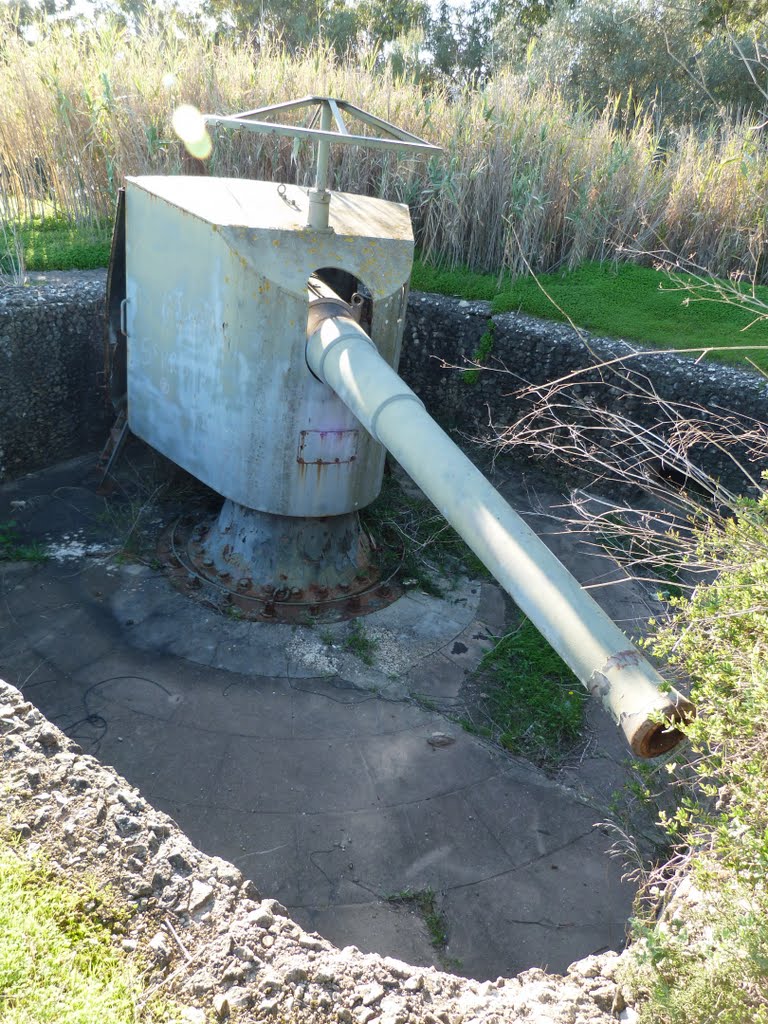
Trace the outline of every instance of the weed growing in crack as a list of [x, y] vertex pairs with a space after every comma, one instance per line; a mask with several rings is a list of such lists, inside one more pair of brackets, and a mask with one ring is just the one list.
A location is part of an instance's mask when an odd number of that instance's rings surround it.
[[359, 620], [353, 621], [350, 631], [342, 641], [343, 648], [357, 657], [366, 665], [372, 666], [374, 662], [374, 655], [377, 645], [377, 641], [366, 633], [365, 628]]
[[[472, 361], [477, 364], [481, 364], [485, 362], [493, 350], [495, 334], [495, 322], [489, 319], [487, 329], [481, 337], [478, 343], [477, 347], [472, 356]], [[478, 365], [462, 372], [461, 377], [462, 381], [467, 384], [475, 384], [480, 377], [481, 369]]]
[[16, 520], [0, 521], [0, 561], [28, 561], [36, 563], [46, 562], [48, 556], [43, 545], [38, 543], [26, 544], [21, 543], [18, 532]]
[[443, 954], [447, 946], [449, 937], [447, 921], [439, 906], [437, 895], [432, 888], [414, 890], [409, 887], [386, 897], [387, 902], [400, 905], [410, 905], [418, 912], [424, 921], [433, 947], [438, 953], [441, 964], [447, 969], [457, 969], [461, 967], [461, 962], [458, 958], [445, 957]]

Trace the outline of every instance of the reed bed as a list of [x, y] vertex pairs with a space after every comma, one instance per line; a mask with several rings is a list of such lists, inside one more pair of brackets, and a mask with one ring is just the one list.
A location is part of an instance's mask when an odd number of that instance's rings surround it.
[[324, 44], [293, 55], [273, 44], [259, 49], [229, 40], [216, 42], [167, 22], [146, 23], [138, 34], [109, 23], [82, 33], [61, 25], [47, 26], [34, 46], [0, 22], [0, 210], [13, 209], [20, 220], [43, 215], [87, 223], [110, 217], [117, 189], [124, 175], [198, 173], [312, 183], [312, 147], [217, 129], [212, 154], [204, 166], [189, 157], [171, 131], [171, 114], [180, 103], [190, 103], [207, 112], [229, 113], [307, 94], [336, 94], [444, 147], [443, 159], [400, 159], [374, 151], [339, 149], [332, 156], [335, 188], [382, 196], [410, 204], [421, 253], [428, 259], [484, 271], [550, 271], [589, 260], [642, 259], [644, 253], [666, 249], [723, 276], [738, 271], [768, 279], [763, 259], [768, 205], [768, 155], [762, 136], [743, 120], [714, 122], [708, 129], [685, 127], [660, 135], [650, 114], [625, 123], [615, 105], [598, 112], [571, 106], [554, 90], [536, 89], [518, 75], [502, 75], [483, 89], [427, 88], [395, 76], [365, 52], [340, 61]]

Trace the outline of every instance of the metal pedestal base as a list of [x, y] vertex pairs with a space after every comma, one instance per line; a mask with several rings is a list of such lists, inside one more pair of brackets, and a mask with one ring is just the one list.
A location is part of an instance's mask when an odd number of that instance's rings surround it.
[[177, 585], [214, 603], [247, 618], [294, 622], [316, 619], [335, 620], [363, 615], [396, 599], [402, 592], [394, 581], [394, 570], [386, 580], [371, 562], [371, 545], [360, 525], [357, 513], [321, 518], [305, 518], [278, 516], [249, 509], [227, 499], [214, 523], [194, 526], [180, 521], [165, 542], [166, 553], [177, 567], [171, 574]]
[[205, 567], [213, 569], [218, 575], [227, 574], [234, 580], [245, 580], [244, 587], [270, 589], [281, 597], [326, 596], [333, 590], [347, 591], [363, 580], [371, 583], [369, 545], [361, 532], [357, 513], [321, 518], [300, 518], [274, 515], [246, 508], [227, 499], [216, 522], [200, 545]]

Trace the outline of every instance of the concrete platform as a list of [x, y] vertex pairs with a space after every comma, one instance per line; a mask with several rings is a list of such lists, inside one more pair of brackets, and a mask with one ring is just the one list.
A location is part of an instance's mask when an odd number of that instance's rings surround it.
[[[84, 459], [24, 479], [0, 489], [0, 522], [14, 517], [25, 536], [45, 542], [53, 555], [45, 564], [0, 563], [0, 673], [88, 752], [115, 766], [155, 805], [172, 815], [202, 850], [229, 859], [288, 907], [296, 920], [342, 946], [351, 944], [419, 964], [433, 963], [479, 979], [510, 975], [533, 965], [559, 970], [588, 953], [621, 947], [632, 898], [619, 862], [606, 855], [612, 839], [594, 824], [605, 819], [611, 793], [621, 783], [628, 754], [614, 727], [597, 708], [589, 710], [590, 737], [574, 761], [554, 778], [468, 734], [442, 713], [458, 709], [462, 684], [505, 623], [505, 599], [494, 585], [464, 579], [444, 601], [414, 592], [365, 621], [366, 634], [376, 640], [373, 665], [366, 665], [345, 646], [347, 624], [310, 628], [235, 621], [191, 602], [170, 588], [158, 566], [116, 558], [118, 535], [108, 501], [96, 495], [87, 477], [93, 460]], [[432, 946], [424, 919], [407, 895], [432, 890], [447, 923], [448, 945], [441, 953]], [[625, 628], [648, 612], [641, 593], [614, 585], [604, 592]], [[582, 579], [604, 574], [604, 563], [576, 552], [572, 539], [555, 535], [550, 539]], [[519, 507], [527, 497], [515, 479], [497, 481]]]

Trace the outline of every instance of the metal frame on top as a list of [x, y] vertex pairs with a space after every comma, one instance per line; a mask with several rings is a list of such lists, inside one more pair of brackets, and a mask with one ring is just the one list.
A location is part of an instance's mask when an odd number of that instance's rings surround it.
[[[206, 124], [243, 129], [263, 134], [311, 140], [317, 143], [315, 187], [310, 192], [309, 226], [322, 230], [328, 228], [328, 215], [329, 203], [328, 184], [330, 149], [331, 144], [358, 145], [373, 149], [397, 151], [406, 154], [438, 155], [442, 149], [342, 99], [322, 96], [307, 96], [299, 99], [244, 111], [232, 115], [204, 114]], [[284, 124], [261, 119], [277, 114], [285, 113], [305, 107], [315, 107], [306, 126]], [[387, 138], [350, 133], [341, 112], [380, 132], [393, 137]]]

